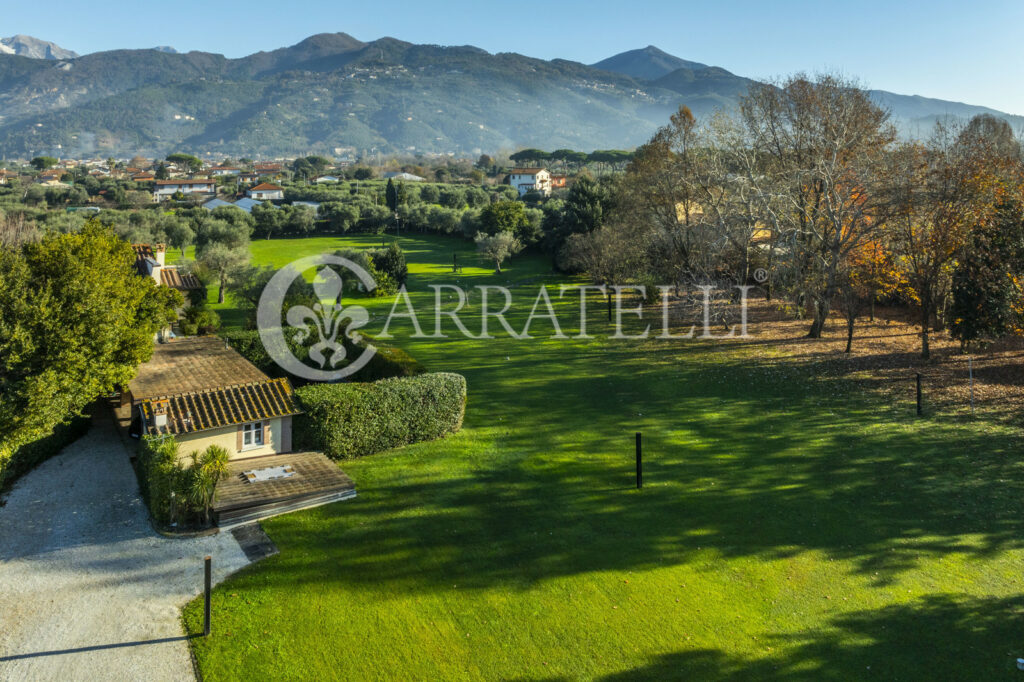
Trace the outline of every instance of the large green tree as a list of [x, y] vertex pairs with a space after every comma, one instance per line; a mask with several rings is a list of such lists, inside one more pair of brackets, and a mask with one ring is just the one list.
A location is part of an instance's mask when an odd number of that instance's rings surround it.
[[1021, 326], [1020, 303], [1022, 294], [1021, 283], [1024, 279], [1024, 205], [1016, 201], [1005, 200], [996, 206], [992, 216], [974, 228], [970, 241], [962, 251], [954, 274], [952, 288], [951, 335], [959, 340], [964, 349], [973, 343], [994, 340]]
[[58, 163], [58, 159], [48, 156], [39, 156], [32, 159], [31, 163], [36, 169], [41, 171], [53, 167]]
[[214, 276], [218, 279], [218, 303], [224, 303], [227, 283], [229, 278], [235, 271], [248, 263], [250, 256], [248, 249], [243, 246], [232, 246], [226, 243], [214, 242], [203, 247], [197, 251], [197, 259], [201, 268]]
[[154, 334], [173, 320], [182, 295], [173, 289], [156, 286], [152, 279], [138, 275], [134, 267], [135, 255], [130, 245], [96, 220], [88, 222], [79, 233], [54, 234], [20, 248], [0, 247], [0, 466], [18, 446], [36, 439], [83, 410], [91, 401], [133, 378], [138, 365], [151, 357]]
[[503, 232], [507, 232], [517, 236], [528, 226], [529, 222], [527, 218], [524, 204], [518, 201], [502, 200], [490, 204], [482, 209], [480, 215], [480, 222], [483, 229], [489, 236]]

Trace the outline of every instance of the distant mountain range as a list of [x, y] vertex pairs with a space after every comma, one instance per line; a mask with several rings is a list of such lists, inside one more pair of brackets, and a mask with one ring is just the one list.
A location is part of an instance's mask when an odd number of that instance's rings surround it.
[[[491, 54], [473, 46], [416, 45], [388, 37], [365, 43], [343, 33], [315, 35], [295, 45], [236, 59], [203, 52], [178, 53], [172, 48], [106, 51], [80, 56], [26, 35], [0, 41], [10, 54], [0, 54], [0, 157], [28, 157], [44, 153], [60, 156], [159, 155], [179, 150], [213, 156], [281, 156], [319, 152], [335, 156], [381, 153], [435, 153], [474, 154], [524, 146], [575, 149], [630, 148], [645, 141], [683, 103], [701, 117], [721, 108], [732, 109], [753, 81], [715, 66], [684, 60], [652, 47], [622, 53], [592, 65], [558, 59], [547, 61], [512, 53]], [[873, 90], [872, 97], [892, 111], [894, 119], [907, 135], [925, 134], [937, 118], [966, 118], [985, 111], [1008, 119], [1015, 127], [1024, 125], [1024, 119], [982, 107]]]
[[62, 48], [51, 42], [44, 41], [30, 36], [22, 35], [17, 35], [7, 38], [0, 38], [0, 54], [11, 54], [30, 58], [55, 60], [77, 58], [78, 54], [72, 51]]

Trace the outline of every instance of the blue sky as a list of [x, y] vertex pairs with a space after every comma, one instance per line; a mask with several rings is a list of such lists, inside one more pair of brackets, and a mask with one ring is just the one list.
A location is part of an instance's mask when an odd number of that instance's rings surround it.
[[721, 1], [623, 0], [558, 1], [533, 3], [528, 15], [511, 9], [517, 3], [484, 1], [407, 2], [271, 1], [220, 2], [181, 0], [170, 2], [52, 0], [37, 3], [5, 2], [0, 17], [0, 37], [24, 32], [82, 53], [118, 48], [170, 45], [180, 50], [205, 50], [233, 57], [292, 44], [313, 33], [343, 31], [365, 41], [390, 36], [417, 43], [473, 44], [492, 52], [513, 51], [545, 59], [559, 57], [590, 63], [622, 51], [652, 44], [685, 59], [721, 66], [738, 74], [758, 78], [781, 76], [800, 70], [836, 70], [859, 78], [869, 87], [985, 105], [1011, 113], [1024, 114], [1024, 51], [1019, 44], [1024, 21], [1024, 3], [1019, 0], [976, 0], [972, 2], [918, 1], [805, 2], [801, 0]]

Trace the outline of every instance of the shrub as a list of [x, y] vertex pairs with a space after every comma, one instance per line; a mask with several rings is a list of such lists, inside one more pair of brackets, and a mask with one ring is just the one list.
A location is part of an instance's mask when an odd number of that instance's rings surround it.
[[366, 334], [360, 334], [363, 338], [358, 344], [354, 344], [345, 337], [344, 339], [349, 359], [358, 358], [366, 344], [372, 344], [377, 351], [367, 364], [352, 375], [348, 377], [350, 381], [363, 382], [370, 382], [388, 378], [417, 376], [426, 372], [426, 368], [410, 355], [400, 348], [385, 344]]
[[186, 309], [183, 319], [178, 323], [184, 335], [188, 336], [203, 335], [209, 335], [215, 333], [220, 326], [221, 322], [220, 318], [217, 312], [212, 309], [205, 307], [192, 307]]
[[380, 273], [387, 274], [396, 285], [400, 286], [405, 284], [408, 276], [408, 269], [405, 255], [397, 242], [391, 241], [386, 248], [373, 250], [369, 254], [373, 264]]
[[163, 525], [173, 523], [184, 517], [188, 510], [186, 473], [180, 464], [178, 452], [179, 446], [173, 437], [160, 437], [144, 436], [141, 445], [141, 451], [137, 461], [140, 487], [144, 499], [147, 503], [153, 518]]
[[88, 430], [91, 420], [87, 417], [75, 417], [69, 422], [57, 425], [47, 436], [25, 444], [18, 448], [6, 459], [3, 454], [3, 448], [0, 446], [0, 490], [44, 461], [57, 454], [65, 447], [84, 435]]
[[[224, 332], [219, 335], [235, 350], [264, 373], [276, 378], [288, 376], [286, 372], [278, 366], [266, 351], [258, 330], [241, 330]], [[285, 338], [293, 354], [302, 361], [308, 357], [308, 347], [297, 342], [296, 338], [301, 330], [294, 328], [286, 328], [285, 333]]]
[[430, 204], [438, 203], [440, 194], [438, 187], [435, 185], [429, 184], [421, 187], [419, 197], [422, 202]]
[[154, 519], [164, 525], [184, 523], [197, 524], [201, 518], [203, 525], [210, 525], [210, 510], [216, 483], [227, 475], [229, 454], [222, 446], [211, 445], [204, 451], [191, 453], [191, 465], [185, 468], [179, 455], [179, 444], [172, 436], [143, 436], [138, 463], [140, 489]]
[[433, 373], [414, 377], [386, 379], [370, 383], [314, 384], [297, 389], [296, 394], [305, 413], [296, 417], [296, 440], [303, 448], [320, 450], [334, 459], [357, 457], [416, 442], [432, 440], [461, 429], [466, 403], [466, 382], [464, 376], [448, 373]]

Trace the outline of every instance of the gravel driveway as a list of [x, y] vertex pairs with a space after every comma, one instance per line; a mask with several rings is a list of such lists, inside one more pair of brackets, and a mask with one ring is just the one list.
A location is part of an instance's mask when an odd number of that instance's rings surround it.
[[0, 508], [0, 680], [187, 680], [195, 676], [180, 619], [180, 607], [202, 590], [203, 556], [212, 554], [215, 581], [249, 563], [231, 532], [193, 539], [167, 539], [152, 531], [126, 450], [107, 415], [97, 417], [87, 435], [21, 479], [6, 497], [6, 505]]

